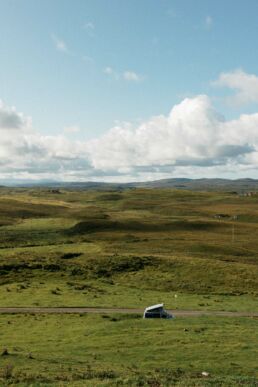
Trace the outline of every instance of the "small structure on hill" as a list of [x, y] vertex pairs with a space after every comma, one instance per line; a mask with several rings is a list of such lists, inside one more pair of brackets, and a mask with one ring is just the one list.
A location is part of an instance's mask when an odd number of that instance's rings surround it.
[[257, 196], [257, 192], [255, 191], [251, 191], [247, 192], [243, 195], [249, 197]]
[[51, 189], [50, 188], [49, 193], [56, 194], [60, 194], [61, 193], [59, 189]]
[[144, 312], [143, 317], [144, 318], [162, 318], [169, 319], [173, 318], [173, 315], [167, 312], [164, 308], [164, 304], [162, 303], [163, 304], [159, 304], [147, 307]]
[[221, 214], [215, 214], [214, 217], [216, 219], [234, 220], [237, 220], [238, 219], [238, 215]]

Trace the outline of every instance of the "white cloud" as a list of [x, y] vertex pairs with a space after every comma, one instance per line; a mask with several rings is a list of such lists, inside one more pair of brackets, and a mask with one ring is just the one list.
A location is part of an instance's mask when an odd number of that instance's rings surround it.
[[83, 29], [87, 31], [87, 32], [90, 37], [94, 37], [95, 35], [95, 24], [91, 21], [86, 22], [83, 26]]
[[82, 169], [84, 175], [90, 172], [91, 168], [87, 159], [85, 148], [79, 141], [71, 141], [63, 135], [57, 136], [44, 136], [33, 129], [31, 119], [26, 117], [21, 113], [17, 112], [15, 108], [11, 108], [0, 102], [0, 178], [18, 178], [25, 175], [31, 178], [40, 178], [43, 176], [57, 176], [82, 173]]
[[3, 129], [18, 129], [22, 127], [30, 127], [31, 123], [31, 119], [29, 118], [24, 117], [23, 113], [18, 113], [15, 108], [16, 107], [10, 107], [6, 106], [0, 99], [0, 130]]
[[94, 30], [95, 28], [95, 26], [93, 22], [89, 21], [85, 23], [83, 27], [85, 29]]
[[124, 71], [123, 73], [119, 73], [111, 67], [108, 66], [104, 68], [103, 72], [107, 75], [115, 79], [116, 80], [122, 79], [126, 81], [133, 82], [138, 82], [144, 79], [145, 78], [141, 75], [140, 75], [133, 71], [129, 70]]
[[250, 103], [258, 102], [258, 77], [253, 74], [249, 74], [240, 69], [231, 72], [221, 73], [216, 81], [212, 82], [212, 85], [219, 87], [223, 87], [228, 88], [234, 91], [235, 94], [226, 98], [227, 102], [233, 105], [238, 106], [244, 105]]
[[107, 76], [116, 80], [119, 80], [120, 78], [120, 74], [113, 69], [112, 67], [108, 66], [106, 67], [105, 67], [103, 71]]
[[138, 81], [142, 80], [143, 77], [142, 76], [138, 74], [133, 71], [125, 71], [123, 74], [123, 78], [128, 81], [138, 82]]
[[54, 43], [57, 50], [66, 54], [70, 54], [70, 52], [67, 46], [67, 45], [64, 40], [61, 39], [54, 35], [52, 35], [52, 39]]
[[192, 98], [186, 98], [172, 108], [168, 115], [154, 116], [135, 127], [129, 123], [119, 123], [97, 139], [86, 141], [76, 141], [70, 134], [77, 133], [79, 129], [76, 125], [65, 128], [64, 134], [57, 136], [46, 136], [39, 133], [33, 128], [31, 119], [2, 103], [0, 105], [0, 178], [20, 177], [33, 178], [47, 178], [67, 180], [110, 180], [122, 181], [131, 180], [147, 180], [164, 177], [181, 176], [197, 177], [204, 176], [228, 176], [233, 177], [254, 175], [258, 167], [258, 114], [245, 114], [234, 120], [226, 121], [223, 116], [214, 109], [208, 96], [200, 95]]
[[204, 168], [221, 165], [227, 165], [231, 163], [244, 164], [248, 162], [251, 153], [255, 152], [258, 147], [258, 133], [257, 136], [254, 129], [258, 123], [258, 115], [241, 116], [238, 120], [225, 122], [224, 117], [214, 110], [208, 97], [202, 95], [192, 98], [187, 98], [173, 108], [168, 116], [156, 116], [143, 123], [136, 128], [117, 126], [113, 128], [100, 138], [90, 141], [88, 145], [88, 151], [92, 165], [96, 168], [107, 171], [115, 170], [121, 172], [128, 170], [136, 172], [171, 171], [185, 167], [200, 167]]
[[113, 75], [114, 74], [114, 70], [110, 67], [108, 66], [104, 68], [103, 72], [108, 75]]
[[213, 24], [213, 20], [211, 16], [207, 15], [205, 19], [205, 25], [206, 29], [211, 29], [211, 28]]

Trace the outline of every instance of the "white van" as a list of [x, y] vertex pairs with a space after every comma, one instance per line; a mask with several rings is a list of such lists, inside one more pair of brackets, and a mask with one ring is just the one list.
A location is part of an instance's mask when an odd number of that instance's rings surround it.
[[162, 318], [169, 319], [173, 318], [173, 315], [167, 312], [164, 308], [164, 304], [159, 304], [151, 306], [150, 306], [145, 309], [143, 316], [143, 318]]

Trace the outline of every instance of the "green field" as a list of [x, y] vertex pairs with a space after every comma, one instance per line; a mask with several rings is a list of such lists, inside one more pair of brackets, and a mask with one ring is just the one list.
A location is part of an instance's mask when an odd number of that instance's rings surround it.
[[[9, 355], [1, 357], [2, 373], [10, 373], [10, 377], [5, 379], [30, 385], [36, 381], [43, 386], [48, 383], [92, 386], [100, 384], [107, 385], [149, 385], [153, 386], [177, 384], [181, 386], [204, 385], [222, 386], [238, 385], [255, 385], [258, 369], [257, 358], [258, 352], [257, 345], [258, 339], [257, 320], [251, 319], [197, 318], [177, 319], [173, 321], [144, 320], [136, 315], [103, 315], [25, 316], [0, 317], [1, 331], [0, 342], [8, 348]], [[210, 377], [204, 378], [200, 375], [204, 371], [210, 373]]]
[[[65, 190], [56, 191], [46, 188], [0, 188], [0, 306], [83, 306], [143, 308], [154, 303], [164, 302], [168, 309], [243, 311], [258, 311], [258, 196], [250, 197], [224, 192], [196, 192], [165, 189], [132, 189], [117, 191]], [[164, 386], [168, 385], [205, 386], [258, 385], [258, 335], [257, 320], [249, 318], [179, 318], [172, 321], [145, 321], [137, 316], [81, 316], [77, 315], [57, 316], [21, 316], [1, 315], [0, 320], [0, 348], [7, 348], [9, 354], [0, 356], [0, 379], [3, 385], [13, 384], [28, 385], [136, 385]], [[200, 376], [203, 371], [209, 372], [208, 378]]]

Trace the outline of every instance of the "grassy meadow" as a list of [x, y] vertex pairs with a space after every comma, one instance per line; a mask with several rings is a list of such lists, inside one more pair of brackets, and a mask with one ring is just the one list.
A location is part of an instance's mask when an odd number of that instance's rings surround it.
[[[130, 385], [135, 386], [200, 386], [211, 385], [215, 386], [256, 385], [258, 369], [257, 358], [258, 352], [257, 345], [258, 339], [257, 320], [244, 318], [183, 318], [172, 321], [143, 320], [141, 316], [133, 315], [25, 315], [0, 317], [1, 334], [0, 343], [6, 345], [9, 355], [1, 357], [2, 379], [10, 383], [14, 382], [23, 385], [39, 385], [44, 386], [48, 384], [80, 386], [93, 386], [97, 385], [118, 386]], [[202, 377], [202, 372], [209, 372], [209, 377]]]
[[[0, 189], [0, 306], [83, 306], [143, 308], [154, 303], [164, 302], [168, 309], [251, 311], [258, 311], [258, 198], [239, 195], [234, 192], [197, 192], [167, 189], [136, 189], [103, 191], [36, 188], [4, 188]], [[257, 320], [249, 318], [179, 318], [172, 321], [145, 321], [135, 315], [94, 316], [64, 315], [30, 315], [24, 316], [1, 315], [0, 320], [0, 348], [4, 352], [0, 359], [0, 379], [3, 385], [96, 385], [205, 386], [258, 385], [258, 337]], [[202, 371], [209, 372], [208, 378], [201, 376]]]

